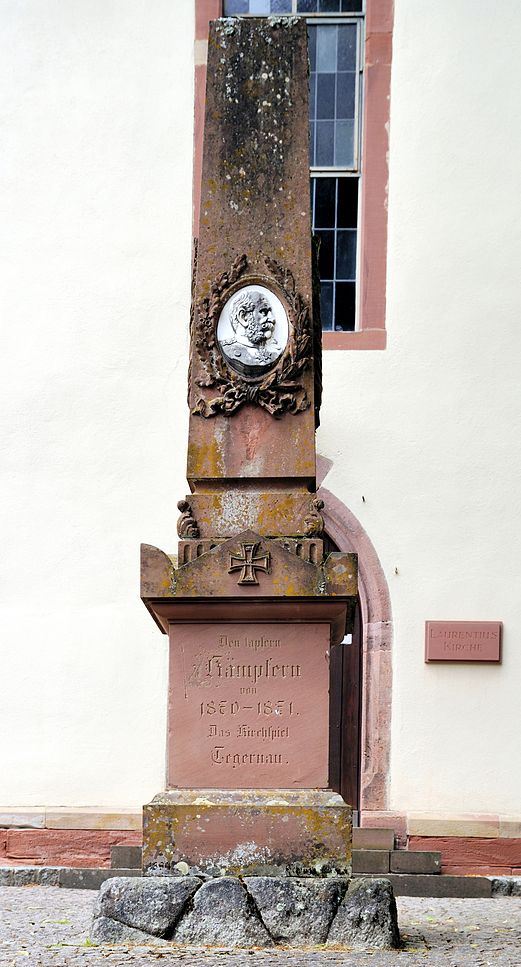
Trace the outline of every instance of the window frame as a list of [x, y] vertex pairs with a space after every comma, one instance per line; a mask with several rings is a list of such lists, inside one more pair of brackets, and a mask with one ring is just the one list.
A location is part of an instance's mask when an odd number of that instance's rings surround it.
[[[356, 25], [355, 113], [354, 122], [355, 133], [353, 166], [310, 166], [310, 180], [315, 181], [321, 178], [351, 178], [357, 180], [358, 209], [356, 230], [355, 297], [355, 329], [350, 331], [344, 330], [326, 329], [322, 331], [323, 348], [332, 348], [329, 344], [331, 337], [340, 336], [359, 331], [359, 316], [360, 312], [359, 293], [360, 263], [360, 212], [361, 188], [363, 175], [361, 151], [362, 143], [362, 135], [363, 53], [363, 46], [365, 14], [362, 10], [359, 14], [327, 14], [321, 13], [305, 15], [307, 25], [329, 25]], [[336, 301], [336, 277], [334, 281], [335, 288], [334, 305]]]
[[[359, 178], [358, 238], [357, 253], [357, 328], [353, 331], [323, 331], [323, 350], [382, 350], [386, 348], [386, 294], [388, 166], [393, 17], [393, 0], [365, 0], [365, 13], [303, 12], [296, 13], [308, 22], [363, 20], [360, 59], [360, 68], [364, 75], [364, 94], [360, 120], [361, 138], [359, 153], [362, 170], [354, 174], [351, 170], [342, 176]], [[198, 230], [206, 76], [206, 58], [209, 21], [222, 16], [223, 0], [195, 0], [195, 42], [194, 47], [195, 89], [194, 164], [193, 193], [193, 230], [196, 238]], [[332, 169], [328, 177], [338, 177], [338, 169]], [[296, 8], [296, 0], [292, 1], [292, 8]], [[356, 80], [360, 87], [360, 74]]]

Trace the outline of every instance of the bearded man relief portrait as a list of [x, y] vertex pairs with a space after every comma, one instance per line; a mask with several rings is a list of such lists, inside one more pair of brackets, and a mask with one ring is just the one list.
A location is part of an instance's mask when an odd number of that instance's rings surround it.
[[286, 313], [280, 299], [263, 285], [248, 285], [229, 298], [222, 311], [217, 328], [217, 338], [221, 351], [232, 368], [243, 375], [251, 377], [261, 376], [276, 364], [284, 351], [288, 338], [288, 322]]

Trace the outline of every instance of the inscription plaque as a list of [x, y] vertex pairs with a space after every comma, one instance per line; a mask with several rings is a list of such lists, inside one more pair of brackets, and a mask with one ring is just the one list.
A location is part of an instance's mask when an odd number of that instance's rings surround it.
[[238, 623], [204, 624], [177, 625], [171, 629], [170, 652], [169, 721], [169, 786], [219, 788], [325, 788], [328, 784], [328, 757], [329, 627], [326, 623], [304, 624]]
[[501, 662], [501, 622], [437, 621], [427, 621], [425, 628], [425, 661], [490, 662]]

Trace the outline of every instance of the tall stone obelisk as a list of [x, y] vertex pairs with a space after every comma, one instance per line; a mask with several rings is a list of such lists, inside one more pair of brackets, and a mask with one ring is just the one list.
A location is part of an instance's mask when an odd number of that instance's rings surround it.
[[346, 553], [323, 555], [321, 504], [315, 493], [315, 435], [320, 393], [320, 327], [314, 308], [309, 192], [306, 25], [301, 18], [217, 20], [210, 29], [200, 231], [194, 270], [189, 387], [190, 416], [187, 477], [192, 493], [180, 502], [178, 561], [145, 544], [142, 551], [142, 598], [162, 631], [169, 634], [170, 663], [166, 790], [144, 809], [144, 872], [263, 873], [319, 875], [334, 870], [344, 873], [350, 870], [351, 810], [329, 787], [329, 655], [347, 633], [357, 592], [356, 558]]

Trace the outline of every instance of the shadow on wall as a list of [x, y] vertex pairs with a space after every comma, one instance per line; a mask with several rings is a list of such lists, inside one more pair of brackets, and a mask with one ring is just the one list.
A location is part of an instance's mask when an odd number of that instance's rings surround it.
[[358, 554], [359, 576], [359, 592], [363, 626], [361, 772], [360, 806], [362, 810], [388, 810], [392, 681], [392, 621], [390, 595], [384, 572], [373, 544], [355, 515], [333, 494], [321, 485], [334, 463], [330, 460], [317, 454], [317, 476], [318, 494], [324, 502], [323, 514], [326, 533], [340, 550]]

